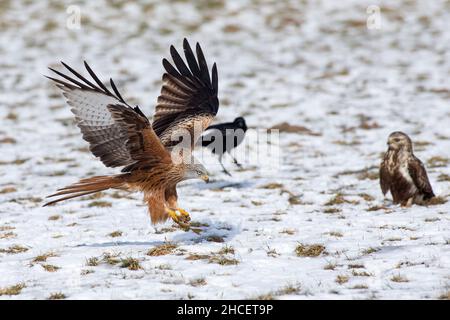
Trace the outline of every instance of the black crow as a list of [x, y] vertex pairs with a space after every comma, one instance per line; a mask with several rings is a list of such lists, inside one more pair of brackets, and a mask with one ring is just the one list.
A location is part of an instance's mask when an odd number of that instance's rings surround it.
[[[207, 147], [213, 154], [217, 154], [219, 157], [219, 161], [223, 169], [223, 172], [230, 176], [231, 175], [225, 168], [222, 162], [222, 158], [225, 153], [228, 153], [232, 158], [234, 163], [240, 168], [243, 166], [231, 155], [231, 150], [241, 144], [245, 136], [247, 130], [247, 126], [244, 117], [238, 117], [232, 122], [222, 123], [209, 126], [205, 131], [202, 137], [201, 142], [202, 147]], [[219, 141], [215, 144], [216, 137], [220, 137]], [[221, 139], [223, 143], [219, 143]]]

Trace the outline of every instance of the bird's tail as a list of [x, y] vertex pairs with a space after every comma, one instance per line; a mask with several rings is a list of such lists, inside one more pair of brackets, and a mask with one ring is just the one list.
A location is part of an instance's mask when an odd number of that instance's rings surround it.
[[125, 175], [116, 175], [114, 176], [97, 176], [89, 178], [83, 179], [76, 183], [57, 190], [58, 192], [54, 194], [47, 196], [47, 198], [58, 196], [64, 196], [64, 197], [48, 202], [42, 206], [49, 206], [61, 201], [81, 196], [87, 195], [112, 188], [119, 188], [125, 185], [126, 183]]

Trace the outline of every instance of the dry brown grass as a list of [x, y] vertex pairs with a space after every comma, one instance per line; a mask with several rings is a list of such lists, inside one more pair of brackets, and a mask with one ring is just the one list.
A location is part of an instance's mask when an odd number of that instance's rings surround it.
[[150, 249], [147, 253], [148, 256], [159, 256], [171, 254], [177, 247], [177, 245], [173, 243], [168, 243], [170, 242], [157, 246], [156, 246]]
[[436, 196], [426, 202], [426, 205], [439, 205], [447, 203], [448, 200], [445, 198], [441, 196]]
[[48, 264], [42, 264], [44, 265], [40, 265], [44, 268], [45, 271], [50, 272], [55, 272], [59, 270], [61, 268], [59, 267], [54, 265]]
[[18, 283], [20, 284], [13, 285], [8, 287], [0, 288], [0, 296], [7, 295], [17, 295], [21, 293], [22, 289], [26, 287], [27, 286], [23, 283]]
[[338, 275], [335, 280], [336, 283], [341, 284], [347, 283], [349, 281], [349, 277], [345, 275]]
[[23, 246], [19, 245], [14, 245], [12, 246], [11, 246], [6, 249], [0, 249], [0, 253], [15, 254], [22, 253], [28, 251], [29, 249]]
[[431, 158], [427, 161], [427, 163], [428, 167], [433, 168], [442, 167], [446, 167], [450, 162], [449, 158], [445, 158], [440, 156], [435, 156]]
[[116, 231], [109, 233], [108, 236], [113, 237], [118, 237], [122, 236], [123, 232], [121, 231]]
[[229, 258], [224, 256], [218, 255], [220, 256], [213, 256], [209, 259], [209, 263], [215, 263], [224, 266], [231, 265], [235, 265], [239, 264], [239, 262], [238, 260], [233, 258]]
[[110, 202], [106, 201], [94, 201], [90, 203], [89, 202], [88, 207], [112, 207], [112, 204]]
[[189, 282], [190, 285], [196, 287], [203, 286], [207, 284], [206, 280], [203, 278], [197, 278], [199, 279], [194, 279]]
[[406, 277], [402, 276], [399, 273], [398, 275], [394, 275], [390, 280], [394, 282], [401, 283], [409, 282], [409, 281]]
[[65, 294], [64, 294], [60, 292], [58, 292], [50, 294], [50, 296], [46, 299], [51, 300], [59, 300], [66, 299], [66, 298]]
[[295, 249], [295, 252], [298, 257], [316, 257], [323, 253], [325, 249], [324, 245], [318, 244], [307, 245], [303, 244], [299, 244]]
[[325, 206], [331, 206], [338, 205], [346, 203], [351, 204], [355, 204], [353, 205], [359, 204], [359, 201], [355, 200], [350, 200], [346, 199], [342, 193], [337, 193], [336, 195], [327, 202], [326, 201]]
[[143, 269], [137, 259], [131, 257], [127, 257], [127, 258], [121, 260], [121, 268], [126, 268], [130, 270], [136, 271], [137, 270]]
[[53, 257], [57, 257], [57, 255], [53, 252], [48, 252], [43, 254], [42, 254], [35, 257], [32, 261], [32, 263], [46, 262], [47, 259]]

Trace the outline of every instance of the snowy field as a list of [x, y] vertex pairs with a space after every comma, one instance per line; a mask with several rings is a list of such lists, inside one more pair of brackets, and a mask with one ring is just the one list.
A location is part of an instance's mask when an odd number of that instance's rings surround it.
[[[450, 1], [262, 1], [254, 0], [212, 1], [142, 1], [142, 5], [120, 1], [76, 1], [81, 14], [80, 29], [66, 27], [74, 11], [58, 1], [0, 1], [0, 299], [348, 299], [449, 299], [450, 290], [450, 188]], [[209, 63], [218, 62], [220, 107], [217, 122], [230, 120], [243, 115], [252, 129], [280, 128], [280, 171], [264, 171], [264, 163], [244, 163], [244, 169], [238, 171], [228, 157], [224, 163], [234, 176], [226, 177], [213, 157], [206, 158], [213, 183], [191, 181], [179, 186], [180, 205], [191, 213], [193, 221], [202, 228], [203, 233], [184, 232], [168, 223], [152, 227], [140, 194], [111, 191], [42, 208], [46, 195], [85, 176], [117, 173], [105, 167], [89, 153], [62, 95], [43, 75], [49, 74], [48, 65], [60, 69], [60, 59], [79, 70], [86, 59], [103, 80], [114, 79], [125, 98], [151, 116], [161, 86], [162, 58], [168, 56], [171, 43], [181, 49], [183, 37], [201, 43]], [[426, 165], [430, 180], [440, 204], [402, 209], [383, 197], [378, 184], [378, 166], [390, 132], [401, 129], [413, 138], [416, 154]], [[381, 7], [381, 28], [367, 29], [368, 5]]]

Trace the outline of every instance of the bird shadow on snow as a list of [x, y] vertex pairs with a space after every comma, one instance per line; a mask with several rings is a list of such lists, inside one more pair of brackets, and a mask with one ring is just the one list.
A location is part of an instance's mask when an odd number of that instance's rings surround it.
[[104, 248], [108, 247], [127, 246], [156, 246], [160, 245], [164, 243], [164, 241], [154, 240], [156, 241], [118, 241], [114, 242], [114, 241], [98, 243], [89, 243], [79, 244], [74, 247], [85, 247]]

